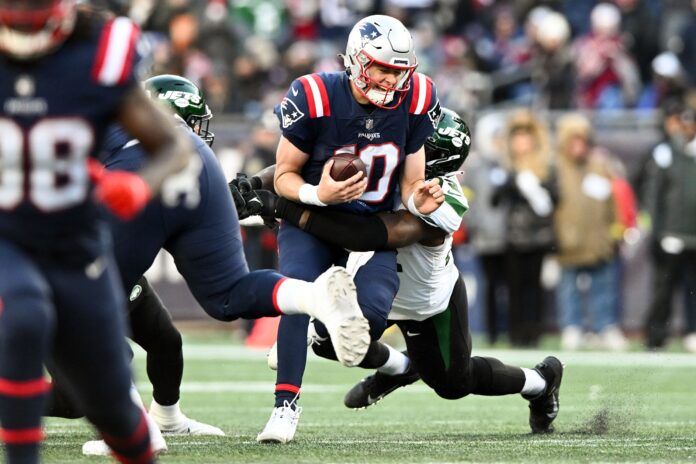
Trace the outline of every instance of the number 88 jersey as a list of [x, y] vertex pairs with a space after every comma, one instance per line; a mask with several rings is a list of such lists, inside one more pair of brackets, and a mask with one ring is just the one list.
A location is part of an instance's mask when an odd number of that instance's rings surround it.
[[402, 163], [407, 155], [415, 152], [423, 146], [426, 140], [432, 133], [440, 115], [440, 107], [435, 87], [431, 80], [423, 74], [415, 73], [410, 82], [410, 89], [402, 104], [394, 108], [365, 107], [357, 102], [352, 94], [348, 77], [345, 72], [307, 74], [295, 80], [291, 85], [285, 97], [275, 110], [280, 122], [282, 133], [294, 146], [311, 156], [302, 169], [302, 176], [307, 183], [318, 185], [325, 162], [332, 156], [339, 153], [351, 153], [359, 156], [367, 167], [368, 183], [366, 191], [358, 201], [340, 205], [341, 209], [365, 214], [394, 209], [397, 183]]
[[97, 207], [90, 199], [90, 183], [87, 171], [87, 158], [97, 154], [105, 128], [113, 119], [125, 92], [137, 83], [133, 71], [137, 56], [135, 48], [139, 30], [127, 18], [117, 18], [107, 22], [80, 15], [74, 34], [56, 51], [33, 61], [19, 62], [0, 54], [0, 236], [34, 250], [67, 249], [72, 244], [84, 243], [85, 235], [95, 236], [97, 229]]

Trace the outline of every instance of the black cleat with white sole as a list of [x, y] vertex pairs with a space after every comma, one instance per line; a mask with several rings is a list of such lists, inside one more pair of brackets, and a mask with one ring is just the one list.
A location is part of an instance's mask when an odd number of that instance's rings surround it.
[[523, 397], [529, 401], [529, 407], [530, 411], [529, 422], [533, 434], [551, 433], [554, 429], [551, 425], [558, 415], [559, 409], [559, 393], [564, 367], [562, 363], [556, 357], [548, 356], [540, 363], [536, 365], [534, 369], [546, 380], [547, 385], [545, 391], [539, 395], [532, 398], [523, 394]]
[[353, 409], [365, 408], [376, 403], [387, 395], [399, 388], [412, 384], [420, 379], [419, 374], [413, 369], [411, 365], [405, 373], [397, 375], [390, 375], [384, 374], [378, 371], [362, 380], [349, 390], [344, 397], [344, 403], [346, 407]]

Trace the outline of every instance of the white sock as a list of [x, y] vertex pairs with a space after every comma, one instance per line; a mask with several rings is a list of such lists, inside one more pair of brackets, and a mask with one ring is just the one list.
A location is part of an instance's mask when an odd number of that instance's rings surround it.
[[279, 284], [275, 300], [278, 309], [284, 314], [292, 315], [293, 314], [305, 314], [312, 315], [308, 310], [308, 306], [311, 307], [311, 300], [313, 292], [313, 287], [312, 283], [290, 278], [287, 278]]
[[180, 408], [179, 402], [169, 406], [165, 406], [158, 404], [153, 398], [150, 408], [150, 414], [156, 417], [160, 422], [165, 423], [176, 423], [182, 420], [184, 416]]
[[545, 390], [546, 386], [546, 382], [542, 376], [535, 370], [526, 368], [522, 368], [525, 375], [525, 382], [521, 392], [520, 393], [524, 395], [530, 396], [539, 395]]
[[396, 375], [403, 374], [408, 368], [410, 364], [410, 360], [407, 356], [388, 345], [386, 345], [389, 351], [389, 356], [385, 364], [377, 369], [380, 372], [387, 375]]

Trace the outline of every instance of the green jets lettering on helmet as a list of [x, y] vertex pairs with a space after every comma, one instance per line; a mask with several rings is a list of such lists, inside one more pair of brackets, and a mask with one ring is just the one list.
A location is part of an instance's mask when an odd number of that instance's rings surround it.
[[443, 175], [458, 170], [468, 156], [471, 144], [471, 137], [469, 128], [462, 118], [454, 111], [443, 107], [434, 133], [425, 141], [426, 169], [426, 178], [431, 178]]
[[173, 110], [175, 114], [185, 121], [188, 126], [208, 144], [212, 146], [214, 139], [214, 134], [209, 131], [209, 123], [212, 118], [212, 114], [200, 89], [191, 81], [180, 76], [172, 75], [159, 75], [147, 79], [143, 84], [146, 91], [151, 98], [155, 98]]

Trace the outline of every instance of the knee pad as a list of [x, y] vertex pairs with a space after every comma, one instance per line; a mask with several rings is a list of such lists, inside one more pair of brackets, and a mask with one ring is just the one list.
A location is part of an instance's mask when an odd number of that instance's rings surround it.
[[463, 398], [473, 392], [476, 384], [476, 380], [472, 375], [472, 371], [470, 367], [460, 369], [451, 369], [447, 371], [443, 371], [439, 379], [423, 379], [441, 398], [452, 400]]
[[466, 396], [470, 393], [467, 388], [459, 386], [436, 386], [432, 388], [440, 398], [451, 400], [455, 400], [460, 399]]

